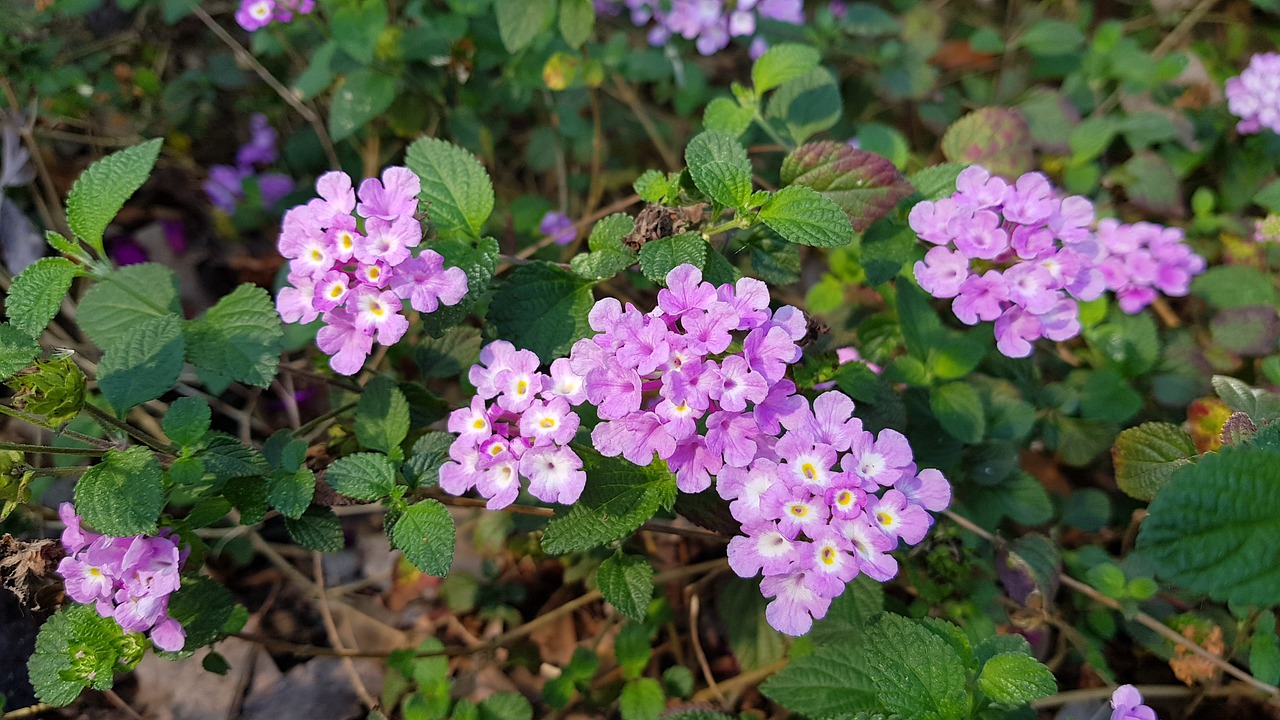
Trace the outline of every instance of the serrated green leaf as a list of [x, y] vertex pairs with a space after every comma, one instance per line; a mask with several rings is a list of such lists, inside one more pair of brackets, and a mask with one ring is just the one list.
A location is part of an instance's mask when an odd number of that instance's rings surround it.
[[182, 624], [187, 634], [183, 652], [189, 652], [214, 642], [224, 636], [224, 628], [231, 619], [237, 607], [233, 597], [227, 589], [216, 581], [204, 577], [184, 575], [180, 589], [170, 596], [169, 615]]
[[535, 262], [517, 268], [496, 291], [489, 315], [499, 337], [511, 341], [516, 347], [533, 350], [545, 364], [567, 352], [573, 343], [589, 334], [588, 314], [594, 304], [590, 282], [551, 263]]
[[283, 470], [274, 471], [268, 478], [268, 500], [285, 518], [299, 519], [313, 500], [316, 484], [315, 474], [307, 468], [300, 468], [295, 471]]
[[844, 714], [880, 708], [864, 654], [866, 647], [860, 643], [842, 642], [817, 645], [812, 653], [793, 659], [784, 669], [771, 677], [760, 686], [760, 691], [769, 698], [797, 714], [815, 718], [835, 717]]
[[242, 477], [229, 480], [224, 483], [222, 490], [224, 497], [233, 504], [240, 514], [239, 520], [241, 524], [250, 525], [261, 522], [269, 507], [268, 484], [260, 477]]
[[872, 686], [876, 689], [878, 703], [886, 710], [910, 716], [940, 720], [960, 720], [967, 717], [968, 695], [965, 685], [965, 667], [961, 658], [945, 639], [922, 624], [897, 615], [885, 613], [869, 626], [866, 633], [864, 650]]
[[1053, 694], [1057, 689], [1057, 684], [1052, 673], [1047, 667], [1026, 653], [1010, 652], [996, 655], [986, 662], [978, 678], [978, 687], [989, 697], [998, 703], [1024, 704]]
[[592, 549], [627, 536], [654, 515], [660, 507], [669, 507], [674, 501], [676, 493], [675, 479], [664, 462], [658, 461], [646, 467], [639, 467], [621, 458], [609, 458], [590, 448], [575, 446], [575, 450], [583, 461], [583, 468], [587, 475], [586, 488], [578, 502], [549, 522], [542, 538], [542, 547], [545, 552], [556, 555]]
[[90, 683], [86, 681], [64, 678], [64, 673], [72, 672], [72, 664], [76, 655], [91, 649], [96, 659], [95, 669], [99, 671], [100, 681], [93, 683], [103, 690], [111, 687], [118, 656], [116, 648], [122, 637], [122, 631], [113, 619], [99, 616], [92, 606], [73, 604], [62, 609], [43, 623], [36, 640], [34, 653], [28, 662], [30, 679], [37, 696], [41, 702], [56, 706], [65, 706], [73, 702]]
[[126, 202], [146, 181], [160, 153], [162, 140], [157, 138], [106, 156], [86, 169], [75, 182], [67, 198], [67, 222], [73, 231], [103, 256], [103, 232]]
[[438, 473], [441, 466], [450, 460], [448, 450], [457, 437], [449, 432], [428, 432], [416, 440], [406, 463], [406, 476], [410, 478], [411, 485], [422, 487], [437, 485], [439, 481]]
[[1203, 298], [1211, 305], [1220, 309], [1228, 309], [1261, 305], [1274, 306], [1277, 302], [1277, 294], [1268, 275], [1257, 269], [1246, 265], [1221, 265], [1207, 270], [1192, 281], [1192, 291]]
[[818, 647], [828, 643], [842, 642], [847, 643], [856, 642], [863, 634], [869, 621], [883, 611], [885, 600], [883, 586], [879, 583], [871, 580], [863, 574], [846, 585], [845, 592], [833, 600], [825, 617], [815, 623], [807, 637]]
[[285, 518], [285, 526], [291, 537], [301, 546], [319, 552], [337, 552], [343, 548], [344, 542], [340, 521], [329, 508], [324, 507], [310, 506], [298, 519]]
[[471, 153], [453, 144], [434, 138], [422, 138], [410, 145], [406, 152], [406, 163], [420, 178], [422, 185], [420, 197], [426, 206], [431, 223], [441, 238], [479, 238], [482, 226], [492, 212], [494, 205], [493, 186], [485, 169]]
[[1280, 396], [1269, 391], [1252, 387], [1237, 379], [1221, 375], [1214, 375], [1211, 380], [1215, 392], [1231, 410], [1246, 413], [1255, 423], [1260, 425], [1280, 417]]
[[128, 329], [151, 318], [172, 315], [181, 318], [177, 276], [170, 268], [154, 263], [145, 263], [125, 267], [111, 272], [87, 291], [78, 305], [77, 324], [99, 348], [107, 349]]
[[646, 278], [657, 283], [664, 283], [668, 273], [678, 265], [689, 264], [702, 268], [706, 263], [709, 245], [697, 233], [682, 233], [677, 235], [660, 238], [651, 241], [642, 246], [639, 255], [641, 269]]
[[406, 559], [423, 572], [435, 576], [447, 575], [453, 561], [455, 546], [455, 524], [447, 508], [437, 501], [426, 499], [411, 506], [397, 519], [391, 533], [391, 540], [394, 546], [403, 552]]
[[964, 382], [954, 382], [943, 385], [932, 390], [930, 396], [930, 405], [940, 424], [957, 439], [967, 443], [978, 443], [985, 435], [985, 415], [981, 397], [973, 386]]
[[13, 281], [5, 301], [5, 306], [11, 325], [37, 339], [58, 312], [62, 301], [66, 296], [78, 271], [77, 265], [59, 256], [38, 260], [25, 268]]
[[487, 236], [478, 240], [461, 237], [455, 237], [436, 241], [431, 247], [444, 257], [446, 267], [458, 266], [467, 274], [468, 294], [455, 306], [444, 306], [422, 318], [423, 326], [432, 337], [442, 337], [445, 332], [460, 323], [479, 300], [488, 296], [490, 284], [496, 270], [499, 251], [497, 241]]
[[744, 208], [752, 194], [751, 165], [745, 148], [731, 135], [718, 132], [703, 132], [693, 138], [686, 148], [685, 157], [690, 176], [699, 190], [726, 207]]
[[334, 93], [328, 120], [329, 130], [332, 140], [339, 141], [346, 139], [389, 108], [396, 97], [397, 81], [395, 77], [371, 68], [359, 68], [345, 77]]
[[760, 208], [759, 217], [770, 228], [790, 242], [806, 245], [824, 247], [847, 245], [853, 242], [854, 234], [849, 217], [833, 200], [808, 187], [793, 184], [777, 192]]
[[184, 362], [184, 341], [181, 323], [176, 316], [169, 315], [145, 320], [124, 331], [105, 353], [97, 368], [99, 389], [117, 413], [122, 414], [138, 404], [152, 400], [170, 390], [181, 374]]
[[910, 175], [908, 179], [922, 197], [926, 200], [937, 200], [955, 193], [957, 176], [968, 166], [960, 163], [943, 163], [924, 168]]
[[330, 464], [324, 476], [325, 481], [338, 493], [357, 500], [370, 501], [378, 500], [388, 495], [395, 484], [395, 467], [387, 457], [379, 453], [366, 452], [346, 456]]
[[766, 107], [765, 118], [781, 123], [796, 144], [801, 144], [817, 133], [829, 129], [838, 122], [843, 110], [843, 101], [834, 75], [824, 68], [818, 67], [781, 85], [773, 94]]
[[267, 292], [258, 286], [243, 284], [220, 300], [201, 317], [186, 325], [187, 359], [195, 366], [212, 370], [242, 382], [259, 387], [267, 387], [275, 377], [282, 348], [283, 332], [279, 316]]
[[665, 708], [665, 696], [658, 681], [652, 678], [639, 678], [629, 682], [624, 686], [619, 699], [619, 709], [622, 720], [657, 720]]
[[555, 0], [493, 0], [499, 33], [503, 44], [509, 53], [516, 53], [528, 46], [549, 23], [555, 11]]
[[1193, 462], [1197, 452], [1193, 439], [1185, 430], [1173, 424], [1152, 422], [1127, 429], [1119, 434], [1112, 451], [1116, 481], [1121, 490], [1139, 500], [1151, 500], [1178, 469]]
[[162, 421], [162, 426], [166, 436], [175, 443], [181, 446], [193, 446], [199, 442], [210, 429], [211, 419], [210, 405], [202, 399], [193, 397], [182, 397], [172, 402]]
[[357, 438], [363, 447], [389, 454], [398, 448], [407, 436], [410, 424], [409, 404], [404, 395], [396, 386], [394, 382], [384, 377], [377, 377], [366, 385], [361, 393], [356, 411], [355, 424]]
[[156, 522], [164, 505], [163, 474], [153, 453], [145, 447], [135, 446], [123, 451], [109, 450], [102, 462], [88, 469], [81, 477], [75, 486], [75, 507], [87, 525], [105, 534], [120, 537], [156, 533]]
[[638, 622], [644, 621], [653, 592], [653, 569], [647, 560], [641, 557], [626, 555], [619, 552], [605, 560], [600, 566], [597, 572], [597, 583], [604, 598], [624, 615]]
[[941, 141], [942, 153], [949, 161], [966, 164], [980, 164], [995, 174], [1013, 178], [1031, 169], [1033, 162], [1033, 142], [1028, 126], [1020, 111], [1010, 108], [987, 107], [978, 109], [962, 117], [948, 128]]
[[558, 21], [561, 34], [569, 46], [576, 49], [588, 41], [594, 29], [596, 18], [595, 9], [592, 0], [560, 0]]
[[256, 478], [267, 474], [270, 468], [266, 460], [259, 451], [242, 443], [236, 438], [228, 434], [214, 431], [206, 436], [204, 447], [195, 455], [204, 462], [206, 470], [222, 480], [228, 480], [236, 478]]
[[0, 323], [0, 380], [8, 378], [29, 366], [41, 350], [39, 344], [27, 334], [6, 323]]
[[[720, 97], [710, 101], [704, 111], [703, 118], [703, 125], [705, 130], [713, 132], [726, 134], [736, 138], [742, 135], [750, 126], [754, 118], [754, 114], [751, 108], [744, 107], [730, 98]], [[658, 202], [651, 200], [646, 200], [650, 202]]]
[[571, 268], [575, 273], [592, 280], [605, 279], [623, 271], [637, 261], [637, 253], [622, 243], [622, 239], [634, 229], [635, 222], [630, 216], [623, 213], [616, 213], [601, 219], [593, 227], [588, 240], [588, 247], [590, 251], [573, 257], [570, 263]]
[[810, 46], [792, 43], [784, 43], [773, 46], [756, 60], [752, 67], [752, 81], [755, 92], [760, 95], [791, 80], [802, 76], [817, 67], [821, 59], [817, 50]]
[[440, 338], [425, 337], [413, 352], [420, 373], [427, 378], [443, 378], [459, 376], [477, 362], [482, 342], [479, 330], [471, 327], [459, 327]]
[[784, 158], [781, 169], [781, 179], [784, 185], [801, 185], [814, 189], [835, 202], [848, 216], [856, 232], [862, 232], [891, 211], [900, 200], [912, 194], [913, 187], [888, 159], [871, 152], [828, 141], [803, 145]]
[[1152, 501], [1138, 535], [1137, 547], [1159, 576], [1191, 592], [1207, 594], [1214, 599], [1237, 605], [1270, 606], [1280, 592], [1280, 479], [1280, 454], [1245, 446], [1226, 447], [1178, 470]]
[[633, 186], [637, 194], [646, 202], [652, 204], [662, 204], [673, 190], [672, 184], [668, 180], [668, 174], [652, 169], [645, 172], [634, 182]]

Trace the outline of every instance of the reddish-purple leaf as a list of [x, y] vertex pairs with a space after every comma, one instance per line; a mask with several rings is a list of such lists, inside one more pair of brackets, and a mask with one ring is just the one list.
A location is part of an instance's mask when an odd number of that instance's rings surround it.
[[912, 186], [889, 160], [877, 154], [830, 141], [805, 144], [790, 154], [783, 162], [781, 169], [781, 181], [787, 185], [802, 185], [814, 189], [837, 203], [849, 216], [855, 231], [862, 232], [877, 220], [883, 217], [901, 200], [913, 192]]
[[959, 119], [948, 128], [941, 141], [943, 155], [950, 161], [982, 165], [995, 174], [1015, 178], [1033, 167], [1033, 140], [1024, 116], [1017, 109], [989, 107], [979, 109]]

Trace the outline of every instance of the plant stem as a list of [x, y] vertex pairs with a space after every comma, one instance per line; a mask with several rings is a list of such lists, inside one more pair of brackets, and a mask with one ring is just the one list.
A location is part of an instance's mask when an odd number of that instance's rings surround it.
[[102, 449], [74, 448], [65, 448], [31, 444], [13, 443], [0, 443], [0, 451], [16, 451], [26, 453], [59, 455], [100, 456], [104, 455], [106, 451]]
[[100, 449], [107, 450], [113, 447], [111, 442], [69, 430], [61, 430], [35, 416], [16, 409], [6, 405], [0, 404], [0, 415], [6, 415], [41, 428]]
[[165, 444], [146, 433], [94, 406], [86, 404], [84, 410], [106, 427], [108, 426], [122, 431], [135, 440], [145, 445], [154, 451], [167, 454], [174, 454], [178, 452], [178, 448], [174, 446]]
[[304, 424], [293, 432], [294, 437], [301, 437], [306, 435], [326, 422], [348, 411], [353, 409], [358, 405], [358, 401], [352, 401], [336, 408]]

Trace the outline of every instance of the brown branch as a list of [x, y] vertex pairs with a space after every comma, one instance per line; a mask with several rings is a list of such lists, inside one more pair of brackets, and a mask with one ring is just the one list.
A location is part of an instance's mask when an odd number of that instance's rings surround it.
[[[331, 645], [338, 651], [345, 649], [337, 629], [325, 590], [325, 582], [323, 568], [323, 558], [320, 552], [313, 551], [312, 558], [314, 580], [318, 592], [317, 605], [320, 611], [323, 623]], [[378, 709], [378, 701], [371, 695], [361, 679], [352, 658], [342, 656], [341, 663], [362, 704], [372, 713]]]

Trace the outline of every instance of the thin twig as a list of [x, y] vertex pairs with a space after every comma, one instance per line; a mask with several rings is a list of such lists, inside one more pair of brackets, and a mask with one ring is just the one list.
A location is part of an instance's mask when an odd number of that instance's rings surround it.
[[700, 640], [699, 623], [700, 601], [699, 597], [695, 591], [689, 599], [690, 637], [696, 659], [711, 692], [723, 705], [728, 705], [728, 701], [716, 682]]
[[0, 717], [0, 720], [18, 720], [34, 716], [56, 708], [56, 706], [43, 703], [33, 705], [17, 709], [7, 712]]
[[114, 691], [109, 689], [102, 691], [103, 694], [110, 703], [134, 720], [144, 720], [143, 716], [135, 710]]
[[103, 456], [107, 450], [101, 449], [90, 449], [53, 447], [49, 446], [17, 443], [0, 443], [0, 451], [14, 451], [35, 454], [91, 456]]
[[156, 452], [170, 454], [175, 454], [179, 450], [174, 446], [163, 443], [142, 430], [138, 429], [91, 404], [84, 404], [84, 411], [90, 415], [105, 428], [114, 428], [123, 432], [130, 437]]
[[[744, 688], [748, 688], [757, 684], [785, 668], [789, 664], [789, 659], [782, 659], [771, 664], [736, 676], [720, 683], [716, 687], [716, 691], [727, 695]], [[709, 686], [695, 694], [690, 700], [695, 703], [704, 703], [713, 700], [716, 695]]]
[[[336, 626], [325, 589], [325, 582], [323, 568], [323, 557], [321, 553], [313, 551], [312, 558], [314, 581], [319, 591], [317, 605], [321, 613], [322, 620], [331, 644], [335, 649], [342, 650], [344, 647]], [[352, 659], [348, 657], [342, 657], [341, 663], [363, 705], [371, 712], [375, 711], [378, 706], [377, 700], [371, 695], [361, 679]]]

